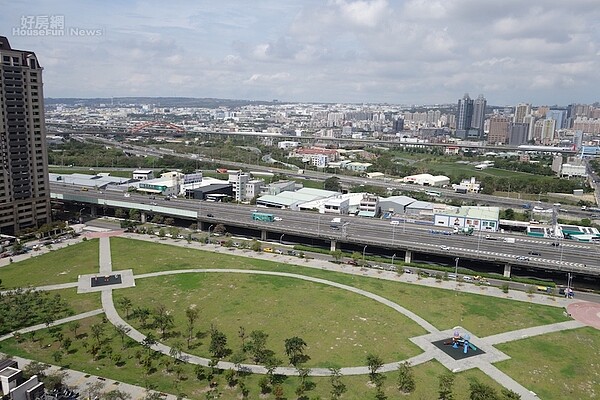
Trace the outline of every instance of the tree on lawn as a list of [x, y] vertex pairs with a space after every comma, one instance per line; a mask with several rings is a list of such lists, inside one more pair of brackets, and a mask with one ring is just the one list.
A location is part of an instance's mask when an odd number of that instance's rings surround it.
[[151, 347], [156, 344], [158, 343], [152, 334], [153, 333], [149, 333], [142, 341], [141, 344], [147, 349], [147, 353], [149, 356], [151, 349], [152, 351]]
[[439, 400], [453, 400], [454, 398], [452, 391], [454, 380], [454, 376], [451, 372], [447, 372], [439, 377], [439, 389], [438, 393], [439, 397]]
[[139, 307], [134, 310], [133, 314], [139, 319], [142, 325], [142, 328], [146, 328], [148, 319], [150, 317], [151, 313], [150, 309], [146, 307]]
[[398, 384], [398, 390], [404, 394], [408, 394], [414, 392], [415, 388], [415, 382], [414, 375], [409, 362], [400, 363], [398, 371], [399, 373], [397, 384]]
[[191, 306], [187, 308], [185, 312], [187, 321], [188, 322], [187, 327], [188, 332], [187, 343], [187, 347], [190, 348], [190, 342], [193, 337], [193, 332], [195, 328], [195, 323], [198, 318], [199, 314], [199, 312], [197, 308]]
[[332, 176], [334, 177], [327, 178], [324, 182], [323, 186], [324, 190], [328, 190], [338, 192], [342, 189], [341, 188], [340, 181], [338, 177]]
[[296, 366], [297, 364], [306, 362], [311, 358], [304, 354], [304, 351], [307, 346], [306, 342], [300, 337], [295, 336], [285, 340], [285, 351], [292, 365]]
[[129, 400], [132, 398], [131, 394], [115, 389], [108, 392], [102, 394], [100, 398], [103, 400]]
[[73, 333], [74, 337], [77, 337], [77, 332], [78, 330], [81, 326], [79, 321], [74, 321], [69, 324], [69, 330]]
[[501, 391], [503, 398], [503, 400], [520, 400], [521, 398], [521, 396], [515, 392], [511, 390], [504, 388]]
[[362, 254], [358, 252], [354, 251], [351, 255], [352, 260], [357, 263], [361, 261], [362, 259]]
[[210, 345], [209, 346], [209, 350], [214, 358], [218, 358], [218, 359], [222, 358], [228, 354], [229, 350], [227, 347], [227, 339], [225, 334], [215, 328], [212, 328], [210, 333], [211, 337]]
[[266, 348], [266, 343], [268, 336], [264, 331], [260, 330], [255, 330], [250, 333], [250, 341], [246, 345], [247, 350], [249, 350], [252, 355], [253, 361], [257, 363], [264, 362], [269, 351]]
[[487, 385], [481, 383], [476, 381], [470, 383], [469, 387], [470, 393], [469, 400], [500, 400], [495, 390], [491, 387]]
[[63, 349], [67, 352], [68, 352], [70, 347], [71, 347], [72, 343], [72, 341], [70, 337], [67, 337], [63, 339], [61, 345]]
[[369, 376], [372, 382], [374, 382], [377, 378], [378, 370], [383, 366], [383, 362], [381, 358], [377, 355], [373, 354], [368, 354], [366, 358], [367, 364], [369, 371]]
[[330, 368], [331, 374], [330, 380], [332, 388], [330, 392], [332, 399], [336, 400], [341, 398], [342, 395], [346, 392], [347, 388], [345, 384], [341, 380], [340, 368]]
[[337, 249], [333, 251], [330, 251], [330, 255], [334, 258], [334, 260], [338, 262], [342, 259], [343, 255], [343, 252], [339, 249]]
[[118, 304], [123, 308], [125, 309], [126, 313], [126, 318], [129, 318], [129, 312], [132, 306], [132, 303], [130, 299], [126, 297], [123, 297], [118, 300]]
[[161, 338], [164, 339], [166, 335], [168, 329], [174, 326], [174, 319], [171, 313], [167, 310], [165, 306], [161, 304], [156, 307], [154, 313], [154, 319], [156, 326], [160, 329], [161, 333]]
[[240, 338], [241, 342], [242, 348], [244, 348], [245, 344], [246, 335], [245, 328], [242, 326], [240, 326], [238, 332], [238, 337]]
[[122, 345], [122, 349], [126, 348], [125, 347], [125, 343], [124, 341], [125, 337], [130, 330], [131, 329], [127, 326], [120, 324], [114, 326], [115, 330], [120, 337], [121, 337]]
[[63, 357], [63, 352], [59, 350], [55, 351], [52, 354], [53, 359], [57, 364], [60, 363]]
[[180, 341], [175, 341], [172, 345], [169, 352], [170, 356], [174, 358], [177, 362], [178, 361], [182, 360], [183, 347], [183, 343]]
[[104, 325], [100, 324], [93, 324], [91, 327], [91, 333], [93, 338], [96, 339], [98, 345], [102, 344], [101, 343], [101, 339], [104, 332]]

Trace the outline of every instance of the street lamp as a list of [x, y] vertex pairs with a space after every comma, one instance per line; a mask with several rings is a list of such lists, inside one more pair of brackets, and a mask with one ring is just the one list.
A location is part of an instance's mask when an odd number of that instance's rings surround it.
[[458, 269], [459, 257], [455, 258], [455, 275], [458, 275]]
[[396, 256], [396, 254], [395, 252], [392, 256], [392, 260], [391, 263], [393, 267], [394, 264], [394, 260]]
[[79, 219], [80, 223], [83, 223], [83, 219], [82, 214], [83, 216], [83, 211], [85, 208], [86, 207], [82, 207], [79, 211]]
[[322, 215], [319, 215], [318, 220], [318, 236], [320, 236], [320, 222]]
[[208, 242], [210, 245], [211, 229], [212, 229], [214, 225], [211, 224], [208, 228]]
[[362, 260], [364, 266], [365, 260], [365, 252], [368, 245], [365, 245], [363, 249], [362, 256]]
[[345, 239], [347, 235], [346, 227], [351, 223], [349, 221], [342, 224], [341, 237], [343, 239]]
[[282, 242], [282, 240], [285, 234], [282, 234], [280, 237], [280, 241], [279, 239], [280, 244], [284, 244]]

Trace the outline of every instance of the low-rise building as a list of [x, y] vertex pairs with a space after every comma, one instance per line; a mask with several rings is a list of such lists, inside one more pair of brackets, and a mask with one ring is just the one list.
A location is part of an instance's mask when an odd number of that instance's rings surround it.
[[347, 215], [349, 210], [349, 198], [342, 195], [337, 195], [339, 196], [332, 197], [325, 200], [323, 204], [323, 210], [325, 214], [332, 214]]
[[441, 187], [446, 186], [450, 184], [450, 180], [448, 177], [441, 175], [434, 176], [430, 174], [419, 174], [415, 175], [407, 176], [401, 179], [405, 183], [409, 183], [416, 184], [424, 186], [430, 186]]
[[134, 170], [132, 175], [133, 179], [138, 180], [149, 180], [154, 179], [154, 171], [150, 169], [140, 169], [138, 170]]
[[372, 163], [355, 162], [351, 162], [351, 163], [346, 164], [345, 168], [355, 172], [365, 172], [368, 168], [372, 166]]
[[447, 227], [458, 228], [470, 227], [476, 230], [497, 231], [499, 226], [499, 207], [494, 207], [463, 206], [456, 210], [449, 209], [442, 210], [434, 215], [434, 225]]
[[560, 175], [564, 177], [571, 177], [576, 176], [583, 177], [587, 177], [587, 170], [585, 165], [562, 164], [560, 172]]
[[481, 187], [480, 183], [476, 181], [476, 177], [472, 177], [469, 179], [464, 179], [458, 184], [453, 184], [452, 187], [457, 193], [477, 193], [480, 191]]
[[377, 216], [379, 212], [379, 198], [377, 195], [365, 193], [359, 203], [359, 209], [358, 216], [373, 217]]

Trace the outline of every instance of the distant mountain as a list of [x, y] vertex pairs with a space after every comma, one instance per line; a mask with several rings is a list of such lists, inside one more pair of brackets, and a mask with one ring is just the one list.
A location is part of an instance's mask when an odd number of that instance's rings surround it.
[[62, 104], [72, 106], [80, 105], [85, 106], [98, 106], [102, 105], [109, 106], [121, 106], [134, 104], [137, 105], [150, 105], [158, 107], [199, 107], [208, 108], [229, 107], [231, 108], [249, 105], [265, 105], [284, 104], [276, 100], [272, 101], [257, 101], [229, 99], [203, 98], [167, 97], [116, 97], [112, 98], [45, 98], [45, 105], [53, 105]]

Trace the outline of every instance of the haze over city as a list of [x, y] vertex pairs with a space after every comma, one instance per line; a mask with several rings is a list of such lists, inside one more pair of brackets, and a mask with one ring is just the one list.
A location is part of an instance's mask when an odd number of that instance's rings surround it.
[[[600, 9], [596, 0], [483, 2], [469, 0], [451, 1], [337, 1], [264, 1], [256, 4], [242, 1], [212, 2], [128, 2], [24, 1], [3, 7], [0, 20], [13, 47], [35, 51], [45, 69], [44, 97], [179, 96], [315, 102], [383, 102], [405, 104], [453, 103], [466, 92], [476, 95], [484, 92], [489, 104], [503, 105], [523, 102], [551, 105], [598, 101], [592, 88], [600, 87], [599, 32]], [[58, 18], [62, 23], [63, 34], [39, 36], [28, 31]]]

